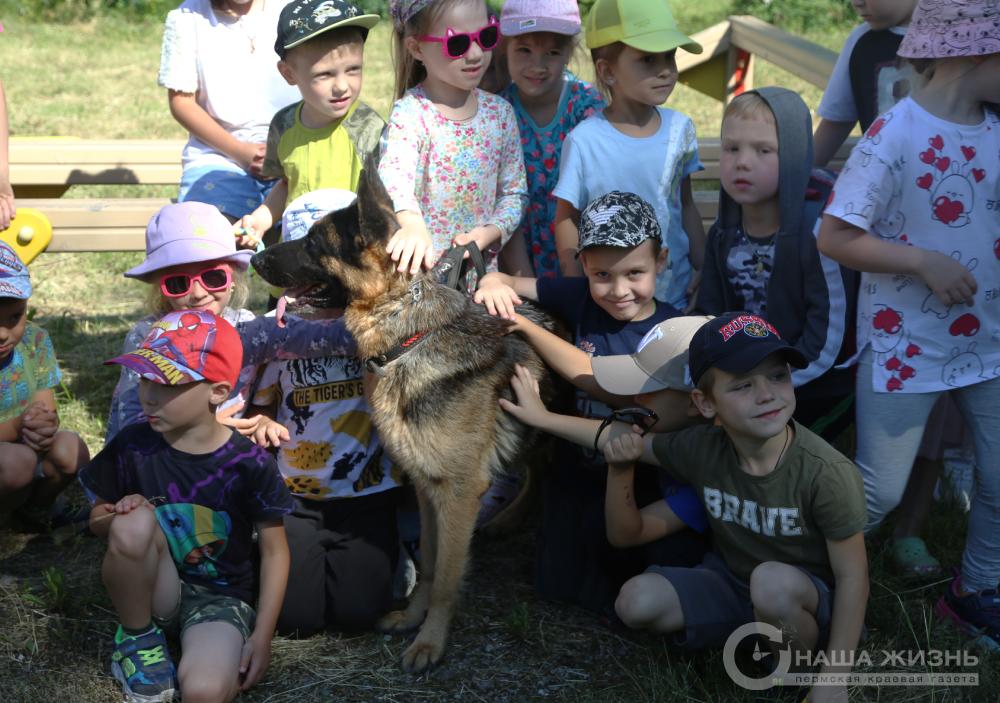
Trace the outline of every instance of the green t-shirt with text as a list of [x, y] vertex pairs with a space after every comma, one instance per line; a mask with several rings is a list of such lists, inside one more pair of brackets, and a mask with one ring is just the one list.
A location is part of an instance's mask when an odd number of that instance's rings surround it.
[[693, 486], [702, 499], [714, 537], [715, 547], [730, 570], [739, 578], [748, 581], [753, 568], [764, 562], [775, 561], [802, 567], [833, 586], [833, 578], [826, 541], [844, 539], [862, 531], [866, 524], [866, 504], [860, 472], [852, 462], [800, 424], [793, 422], [795, 435], [776, 469], [766, 476], [753, 476], [741, 469], [734, 446], [722, 427], [699, 426], [655, 437], [653, 450], [663, 468], [674, 477]]

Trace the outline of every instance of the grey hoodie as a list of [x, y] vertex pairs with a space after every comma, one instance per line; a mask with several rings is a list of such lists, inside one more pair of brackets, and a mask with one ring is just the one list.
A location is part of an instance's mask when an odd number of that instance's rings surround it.
[[[797, 388], [826, 375], [822, 382], [813, 384], [810, 389], [822, 395], [842, 395], [853, 385], [845, 383], [842, 372], [828, 373], [839, 357], [845, 340], [845, 330], [853, 330], [858, 275], [821, 255], [815, 246], [819, 220], [834, 180], [833, 173], [812, 169], [812, 122], [809, 110], [797, 93], [783, 88], [769, 87], [754, 91], [767, 102], [776, 120], [779, 149], [779, 199], [781, 226], [775, 237], [774, 264], [767, 288], [767, 318], [785, 339], [801, 351], [810, 362], [808, 368], [793, 371], [793, 382]], [[728, 253], [738, 239], [742, 216], [740, 206], [722, 189], [720, 193], [719, 218], [709, 231], [697, 308], [701, 313], [716, 314], [743, 309], [742, 299], [731, 286], [726, 268]]]

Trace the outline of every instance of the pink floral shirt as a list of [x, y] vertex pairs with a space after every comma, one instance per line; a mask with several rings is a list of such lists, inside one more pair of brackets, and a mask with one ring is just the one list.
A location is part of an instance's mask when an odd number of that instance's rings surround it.
[[477, 89], [479, 107], [475, 116], [466, 121], [453, 121], [442, 116], [419, 86], [410, 90], [393, 105], [378, 171], [398, 211], [411, 210], [421, 212], [432, 238], [436, 256], [450, 248], [453, 239], [477, 226], [493, 224], [502, 232], [501, 243], [485, 253], [488, 268], [496, 271], [496, 255], [519, 225], [528, 200], [522, 149], [516, 118], [511, 105], [498, 96]]

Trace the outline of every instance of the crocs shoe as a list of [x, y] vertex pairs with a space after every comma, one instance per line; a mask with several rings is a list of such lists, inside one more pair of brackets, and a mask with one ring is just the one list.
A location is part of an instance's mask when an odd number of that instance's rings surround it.
[[920, 578], [932, 578], [940, 575], [942, 570], [940, 562], [928, 550], [925, 542], [919, 537], [912, 536], [895, 539], [892, 544], [891, 554], [894, 567], [897, 573], [905, 577]]
[[514, 504], [521, 494], [525, 484], [525, 473], [514, 474], [498, 473], [493, 479], [489, 487], [480, 499], [480, 508], [476, 522], [476, 530], [482, 529]]
[[113, 676], [121, 683], [126, 700], [132, 703], [160, 703], [178, 700], [175, 668], [169, 654], [163, 632], [157, 626], [142, 635], [134, 636], [126, 635], [119, 624], [115, 637], [115, 648], [112, 655], [111, 668]]
[[1000, 593], [995, 589], [968, 594], [964, 594], [961, 585], [961, 578], [959, 574], [949, 585], [948, 589], [935, 605], [935, 612], [940, 618], [950, 620], [966, 635], [973, 638], [975, 644], [996, 652], [1000, 652]]

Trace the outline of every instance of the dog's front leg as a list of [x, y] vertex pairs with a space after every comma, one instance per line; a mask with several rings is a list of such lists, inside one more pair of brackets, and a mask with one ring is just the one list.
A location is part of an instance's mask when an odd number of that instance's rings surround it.
[[423, 621], [431, 598], [431, 588], [434, 578], [434, 569], [437, 547], [437, 520], [433, 504], [426, 490], [419, 483], [415, 484], [420, 520], [420, 561], [418, 565], [418, 582], [405, 609], [389, 612], [378, 621], [376, 629], [387, 634], [402, 634], [411, 632], [417, 629]]
[[[429, 585], [430, 601], [424, 621], [416, 638], [403, 654], [403, 668], [408, 672], [421, 673], [437, 664], [443, 656], [451, 620], [458, 597], [462, 579], [469, 554], [469, 549], [475, 523], [480, 506], [479, 497], [486, 490], [488, 470], [484, 467], [460, 482], [454, 480], [434, 486], [429, 495], [432, 511], [436, 519], [436, 552], [432, 570], [432, 578], [420, 583]], [[426, 562], [427, 557], [422, 555], [422, 562]]]

